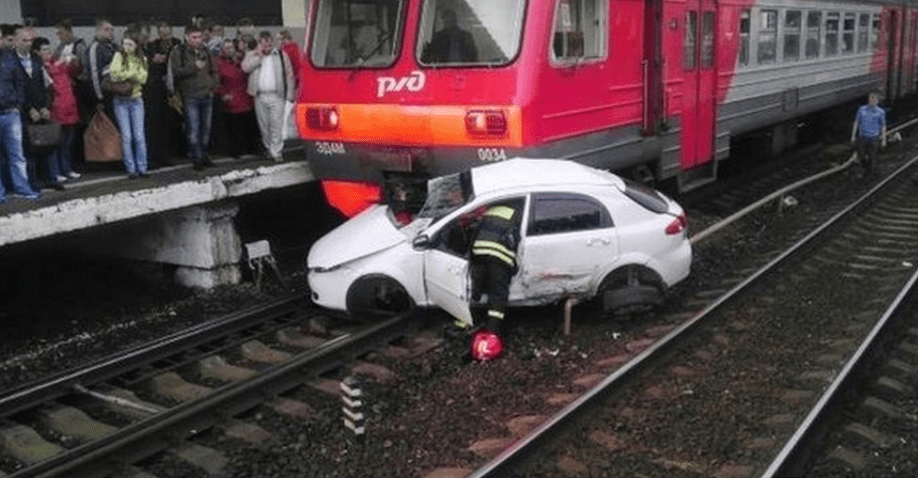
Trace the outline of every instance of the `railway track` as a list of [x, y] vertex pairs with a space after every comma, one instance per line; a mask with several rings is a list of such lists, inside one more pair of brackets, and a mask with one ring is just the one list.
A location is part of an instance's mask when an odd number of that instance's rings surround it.
[[131, 464], [168, 449], [214, 475], [219, 475], [226, 461], [219, 450], [210, 450], [184, 440], [215, 426], [243, 440], [265, 441], [270, 434], [256, 425], [234, 419], [238, 414], [262, 405], [297, 420], [309, 415], [309, 406], [282, 396], [290, 390], [309, 385], [336, 395], [335, 383], [322, 379], [322, 375], [341, 366], [358, 367], [372, 376], [372, 365], [359, 365], [358, 358], [373, 350], [384, 348], [389, 341], [407, 336], [414, 326], [411, 316], [400, 316], [375, 324], [323, 323], [301, 298], [286, 298], [184, 331], [98, 362], [22, 388], [0, 398], [0, 450], [5, 468], [13, 471], [10, 477], [102, 477], [131, 470]]
[[796, 426], [803, 422], [850, 357], [860, 348], [889, 306], [912, 285], [910, 261], [918, 255], [918, 207], [909, 200], [918, 190], [905, 166], [858, 201], [706, 307], [702, 311], [649, 346], [566, 407], [470, 476], [554, 476], [559, 472], [613, 476], [758, 476], [771, 467], [782, 446], [798, 432]]
[[[316, 329], [308, 325], [313, 313], [285, 302], [253, 315], [223, 319], [229, 326], [207, 325], [133, 351], [125, 356], [56, 377], [40, 385], [25, 387], [0, 398], [0, 475], [23, 476], [106, 476], [110, 472], [144, 477], [130, 465], [165, 450], [174, 456], [204, 456], [188, 465], [219, 477], [224, 472], [225, 456], [214, 450], [202, 450], [187, 437], [209, 432], [241, 435], [247, 439], [264, 438], [268, 432], [236, 419], [238, 412], [271, 403], [278, 396], [304, 396], [314, 392], [303, 384], [332, 370], [346, 370], [368, 351], [381, 348], [394, 337], [404, 337], [410, 325], [404, 317], [373, 329], [351, 323], [335, 333], [303, 338], [299, 331]], [[697, 276], [667, 304], [660, 319], [628, 330], [625, 348], [598, 360], [599, 369], [587, 370], [574, 379], [576, 388], [601, 382], [610, 372], [631, 370], [630, 359], [645, 355], [661, 340], [671, 336], [690, 319], [719, 302], [724, 296], [813, 229], [837, 213], [838, 205], [801, 216], [795, 233], [759, 248], [754, 244], [741, 253], [754, 255], [737, 268], [727, 260], [709, 275]], [[430, 471], [427, 476], [464, 476], [470, 473], [488, 473], [468, 466], [497, 455], [503, 448], [527, 441], [527, 432], [550, 419], [520, 407], [511, 436], [483, 437], [456, 454], [471, 457], [462, 463], [444, 463], [448, 468]], [[738, 209], [775, 184], [789, 182], [788, 176], [762, 180], [762, 185], [719, 201], [717, 216]], [[773, 209], [740, 221], [736, 227], [748, 230], [743, 237], [755, 239], [758, 231], [767, 230], [775, 217]], [[738, 236], [726, 230], [727, 237], [695, 248], [709, 255]], [[79, 415], [79, 411], [112, 428], [88, 422], [76, 427], [60, 417]], [[555, 409], [583, 398], [576, 392], [549, 398]], [[308, 408], [287, 400], [275, 404], [275, 410], [290, 406], [294, 417]], [[340, 373], [331, 381], [311, 381], [336, 395]], [[689, 473], [700, 468], [682, 468], [674, 461], [662, 476], [678, 476], [679, 470]], [[728, 337], [737, 330], [726, 327], [710, 339], [716, 344]], [[80, 428], [109, 430], [100, 436], [81, 436]], [[866, 190], [868, 182], [841, 180], [842, 184]], [[535, 467], [557, 472], [557, 459]], [[438, 345], [437, 339], [417, 343], [422, 351]], [[51, 450], [41, 455], [22, 454], [22, 450]], [[333, 417], [321, 420], [339, 421], [340, 408], [335, 408]], [[357, 469], [343, 476], [365, 476]], [[27, 446], [17, 448], [16, 440], [26, 440]], [[567, 455], [558, 458], [576, 467]], [[187, 395], [175, 394], [177, 389], [192, 391]], [[890, 170], [894, 162], [888, 161], [881, 165]], [[12, 428], [17, 433], [2, 435]]]

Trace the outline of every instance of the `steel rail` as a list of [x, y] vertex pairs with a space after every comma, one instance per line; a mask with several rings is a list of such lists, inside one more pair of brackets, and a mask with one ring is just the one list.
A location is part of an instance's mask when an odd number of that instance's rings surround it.
[[283, 297], [262, 305], [243, 310], [215, 320], [205, 322], [125, 351], [98, 360], [86, 366], [77, 367], [36, 383], [27, 384], [5, 395], [0, 398], [0, 417], [9, 416], [32, 407], [35, 403], [53, 400], [72, 393], [75, 387], [101, 382], [124, 373], [125, 370], [155, 361], [173, 354], [175, 350], [191, 348], [197, 345], [213, 341], [215, 335], [224, 335], [247, 328], [258, 322], [288, 314], [304, 303], [306, 299], [300, 294]]
[[857, 350], [848, 361], [808, 415], [763, 474], [761, 478], [770, 478], [782, 476], [801, 476], [806, 471], [801, 469], [805, 464], [809, 454], [815, 451], [804, 447], [820, 430], [829, 417], [831, 411], [844, 397], [842, 396], [859, 375], [863, 368], [870, 365], [869, 357], [882, 343], [881, 337], [895, 317], [913, 300], [918, 292], [918, 269], [909, 280]]
[[[850, 158], [842, 164], [803, 179], [782, 188], [732, 214], [723, 220], [691, 237], [690, 241], [693, 245], [699, 243], [723, 228], [744, 217], [763, 206], [775, 200], [783, 197], [792, 191], [816, 181], [843, 171], [850, 167], [857, 159], [857, 152], [851, 154]], [[918, 123], [918, 118], [916, 118], [893, 128], [886, 133], [887, 136], [893, 135], [899, 131], [914, 124]]]
[[371, 327], [333, 339], [311, 351], [301, 354], [290, 361], [264, 370], [251, 380], [226, 384], [215, 389], [214, 393], [179, 405], [124, 428], [105, 438], [76, 447], [32, 467], [11, 475], [7, 478], [48, 478], [55, 477], [80, 478], [101, 476], [174, 445], [182, 439], [210, 426], [215, 422], [246, 410], [304, 383], [308, 379], [318, 375], [408, 332], [415, 322], [411, 314], [403, 314]]
[[803, 250], [809, 243], [852, 213], [872, 200], [875, 194], [918, 161], [918, 154], [854, 202], [808, 234], [767, 264], [728, 291], [684, 323], [676, 328], [604, 379], [584, 394], [563, 408], [523, 438], [504, 450], [494, 458], [468, 476], [468, 478], [500, 477], [507, 476], [509, 470], [526, 460], [539, 445], [553, 438], [577, 418], [588, 411], [600, 398], [612, 392], [619, 383], [651, 365], [652, 359], [674, 347], [681, 336], [697, 326], [725, 304], [731, 301], [754, 283]]

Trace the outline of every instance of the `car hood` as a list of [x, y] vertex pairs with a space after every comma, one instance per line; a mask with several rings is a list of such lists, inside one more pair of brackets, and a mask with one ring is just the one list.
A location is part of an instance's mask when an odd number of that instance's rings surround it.
[[321, 268], [325, 269], [368, 256], [407, 241], [409, 237], [406, 232], [398, 230], [389, 217], [387, 206], [376, 205], [334, 229], [315, 242], [308, 255], [307, 264], [309, 268]]

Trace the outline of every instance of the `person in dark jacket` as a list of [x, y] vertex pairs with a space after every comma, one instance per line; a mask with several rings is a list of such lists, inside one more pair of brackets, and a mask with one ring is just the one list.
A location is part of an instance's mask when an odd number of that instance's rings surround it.
[[219, 84], [217, 71], [210, 55], [205, 47], [201, 27], [190, 25], [185, 28], [186, 44], [173, 48], [169, 59], [176, 84], [176, 89], [180, 92], [183, 99], [188, 143], [188, 155], [194, 165], [194, 170], [201, 171], [205, 167], [213, 165], [209, 153], [208, 145], [210, 140], [211, 125], [213, 106], [213, 94]]
[[441, 17], [443, 24], [443, 28], [434, 34], [430, 42], [426, 44], [422, 54], [422, 62], [427, 63], [465, 63], [478, 61], [478, 54], [473, 37], [469, 32], [459, 27], [456, 12], [450, 8], [442, 11]]
[[88, 102], [94, 102], [96, 107], [102, 106], [110, 117], [112, 116], [112, 95], [102, 89], [102, 84], [109, 71], [110, 64], [117, 49], [114, 39], [114, 27], [107, 19], [98, 19], [96, 23], [96, 34], [95, 38], [86, 51], [86, 57], [83, 61], [84, 72], [90, 92]]
[[[23, 147], [28, 167], [28, 176], [33, 190], [39, 191], [37, 164], [38, 157], [44, 158], [49, 151], [40, 150], [32, 148], [27, 126], [44, 121], [50, 121], [51, 94], [49, 77], [44, 68], [43, 61], [36, 51], [31, 48], [35, 37], [35, 30], [29, 27], [17, 29], [15, 51], [21, 70], [25, 77], [25, 96], [22, 109], [23, 131]], [[64, 186], [54, 177], [47, 177], [47, 186], [62, 190]]]
[[522, 205], [520, 201], [509, 201], [491, 205], [483, 215], [476, 235], [472, 243], [470, 266], [471, 286], [471, 302], [470, 309], [474, 323], [484, 324], [486, 329], [499, 335], [502, 323], [507, 307], [510, 282], [517, 270], [516, 252], [520, 239], [520, 220]]
[[[23, 150], [23, 132], [22, 109], [25, 103], [25, 77], [22, 71], [17, 53], [10, 49], [0, 49], [0, 147], [6, 160], [6, 165], [9, 169], [10, 180], [13, 193], [19, 197], [32, 200], [38, 199], [41, 195], [31, 187], [28, 176], [26, 162]], [[5, 188], [0, 183], [0, 202], [4, 202], [6, 198]]]

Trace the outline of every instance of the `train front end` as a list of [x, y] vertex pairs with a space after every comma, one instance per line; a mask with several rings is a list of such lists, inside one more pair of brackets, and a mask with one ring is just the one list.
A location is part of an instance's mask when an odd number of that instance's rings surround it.
[[307, 50], [296, 113], [299, 128], [314, 175], [320, 180], [329, 203], [350, 217], [374, 202], [400, 200], [410, 205], [423, 201], [423, 185], [427, 178], [459, 171], [484, 161], [496, 161], [511, 157], [524, 145], [522, 101], [518, 86], [526, 0], [314, 0], [308, 4]]

